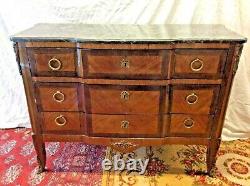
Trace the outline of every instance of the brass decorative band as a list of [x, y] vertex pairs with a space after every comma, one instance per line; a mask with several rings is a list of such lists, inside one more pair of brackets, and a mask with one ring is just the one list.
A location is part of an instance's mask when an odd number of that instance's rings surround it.
[[115, 148], [123, 150], [123, 151], [126, 150], [133, 148], [136, 148], [138, 145], [134, 143], [125, 141], [123, 139], [123, 141], [111, 143], [111, 146]]

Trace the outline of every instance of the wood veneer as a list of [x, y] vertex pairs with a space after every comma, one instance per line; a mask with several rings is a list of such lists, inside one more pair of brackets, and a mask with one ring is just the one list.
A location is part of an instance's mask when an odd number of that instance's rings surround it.
[[[41, 172], [45, 169], [46, 160], [45, 147], [45, 141], [79, 141], [91, 144], [98, 144], [107, 145], [122, 152], [128, 152], [144, 146], [171, 144], [199, 144], [207, 146], [207, 168], [209, 174], [214, 164], [220, 141], [220, 137], [232, 83], [238, 64], [243, 45], [246, 39], [218, 25], [167, 25], [139, 26], [110, 25], [109, 28], [96, 25], [67, 25], [41, 24], [22, 33], [12, 36], [20, 73], [23, 77], [33, 134], [33, 139]], [[119, 26], [124, 38], [114, 32], [110, 33], [112, 29], [116, 30]], [[79, 31], [76, 38], [72, 30]], [[139, 33], [130, 33], [132, 29]]]

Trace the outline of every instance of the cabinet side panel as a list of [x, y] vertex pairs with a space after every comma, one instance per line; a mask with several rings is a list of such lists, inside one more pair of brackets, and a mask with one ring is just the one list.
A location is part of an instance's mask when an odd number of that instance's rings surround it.
[[22, 77], [24, 85], [26, 96], [27, 103], [30, 119], [33, 133], [36, 134], [40, 134], [41, 132], [40, 126], [39, 123], [38, 112], [35, 99], [35, 92], [31, 77], [31, 73], [30, 69], [29, 60], [27, 54], [26, 48], [25, 47], [25, 43], [20, 42], [16, 45], [18, 45], [18, 50], [19, 54]]
[[222, 130], [223, 126], [227, 107], [231, 89], [235, 73], [236, 73], [237, 68], [239, 61], [240, 55], [242, 50], [243, 44], [231, 44], [228, 55], [227, 60], [227, 61], [224, 72], [224, 76], [222, 81], [220, 94], [219, 97], [219, 104], [217, 105], [216, 116], [216, 124], [212, 130], [212, 134], [211, 138], [216, 139], [221, 137]]

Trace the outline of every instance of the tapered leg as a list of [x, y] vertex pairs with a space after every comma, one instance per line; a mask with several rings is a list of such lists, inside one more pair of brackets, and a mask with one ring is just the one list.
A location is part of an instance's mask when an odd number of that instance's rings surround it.
[[38, 174], [39, 173], [40, 173], [44, 171], [45, 171], [46, 157], [45, 144], [42, 140], [41, 136], [37, 135], [32, 135], [34, 145], [37, 155], [37, 159], [39, 166]]
[[207, 172], [209, 176], [212, 176], [212, 172], [211, 171], [215, 164], [216, 160], [216, 155], [220, 145], [221, 140], [219, 139], [211, 139], [208, 145], [207, 150], [207, 158], [206, 156], [207, 160], [206, 159], [207, 163]]

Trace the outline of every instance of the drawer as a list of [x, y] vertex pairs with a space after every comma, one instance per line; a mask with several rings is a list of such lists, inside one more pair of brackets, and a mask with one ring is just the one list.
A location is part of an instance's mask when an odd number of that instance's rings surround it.
[[74, 49], [67, 49], [58, 48], [60, 49], [46, 48], [34, 48], [32, 49], [28, 49], [28, 53], [29, 59], [31, 66], [32, 71], [32, 75], [37, 76], [76, 76], [76, 50]]
[[42, 127], [43, 131], [48, 132], [53, 131], [51, 132], [70, 131], [77, 133], [80, 133], [81, 131], [81, 123], [83, 123], [84, 125], [85, 118], [83, 114], [76, 112], [43, 112], [41, 113], [43, 122], [42, 125]]
[[[130, 137], [134, 136], [139, 137], [158, 137], [160, 134], [162, 128], [162, 124], [160, 122], [160, 116], [158, 115], [102, 115], [94, 114], [90, 115], [91, 114], [87, 115], [87, 119], [91, 124], [91, 134], [94, 136], [103, 136], [124, 137]], [[168, 121], [165, 118], [164, 121]]]
[[175, 50], [174, 56], [174, 60], [172, 66], [172, 77], [177, 78], [221, 78], [225, 63], [227, 55], [227, 50], [220, 50], [198, 49], [177, 49], [179, 50]]
[[[86, 113], [109, 114], [107, 113], [114, 114], [130, 114], [149, 113], [153, 114], [154, 113], [166, 112], [167, 108], [167, 101], [163, 101], [163, 94], [167, 94], [166, 91], [166, 87], [156, 86], [139, 86], [107, 85], [88, 85], [85, 87], [86, 103]], [[161, 104], [166, 104], [163, 106], [159, 105]]]
[[169, 52], [161, 50], [82, 50], [82, 56], [85, 77], [92, 78], [109, 78], [124, 79], [122, 78], [131, 79], [162, 79], [167, 77], [167, 70], [168, 66], [167, 64], [169, 60]]
[[219, 86], [211, 86], [207, 85], [207, 86], [190, 85], [186, 85], [184, 86], [173, 86], [171, 90], [171, 113], [185, 113], [202, 114], [206, 114], [213, 113], [214, 111], [215, 104], [216, 104], [219, 91]]
[[77, 84], [69, 83], [55, 83], [49, 84], [45, 83], [41, 83], [36, 85], [37, 93], [37, 102], [39, 111], [76, 111], [80, 110], [79, 107], [78, 101], [81, 99], [79, 95], [79, 100], [78, 99], [78, 88]]
[[212, 117], [213, 116], [207, 115], [197, 115], [177, 114], [171, 114], [171, 122], [169, 132], [170, 136], [193, 136], [208, 137], [208, 136], [210, 132], [210, 121]]

